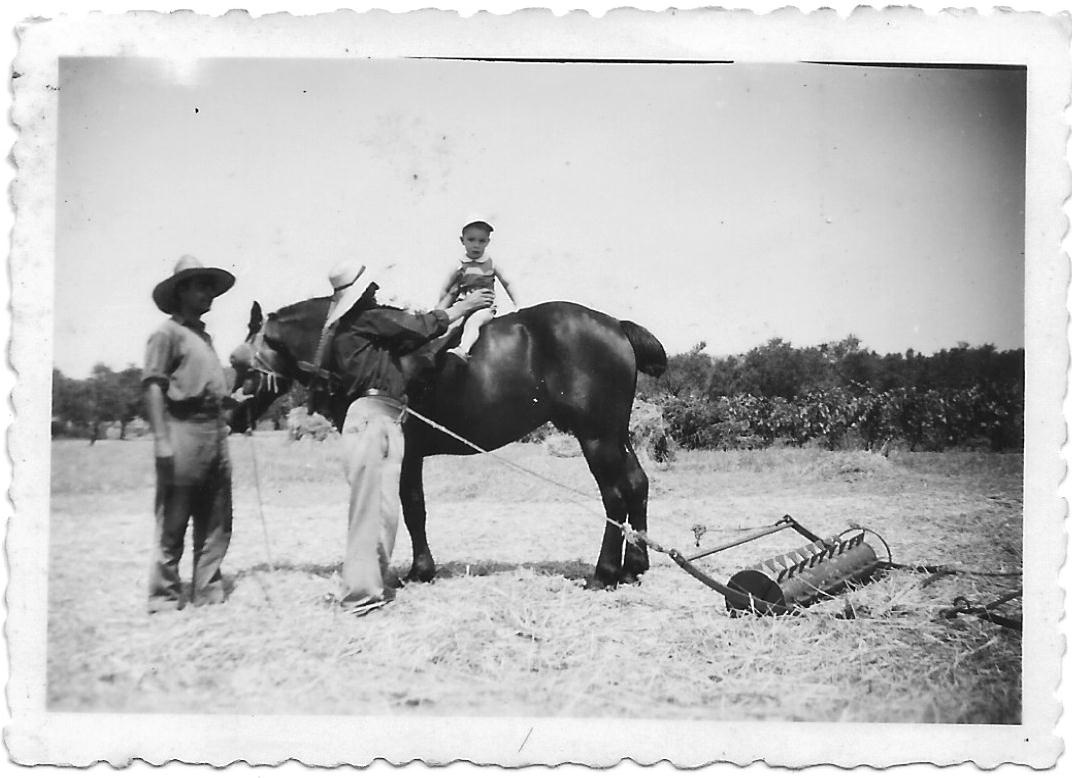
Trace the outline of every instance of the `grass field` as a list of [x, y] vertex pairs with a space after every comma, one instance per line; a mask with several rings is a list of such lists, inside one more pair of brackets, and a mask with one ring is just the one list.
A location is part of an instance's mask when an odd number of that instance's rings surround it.
[[[441, 572], [434, 584], [407, 586], [391, 606], [361, 619], [343, 616], [327, 602], [342, 555], [347, 494], [336, 441], [291, 443], [278, 433], [230, 438], [235, 474], [235, 531], [225, 566], [232, 597], [222, 606], [149, 616], [144, 612], [152, 517], [153, 474], [149, 441], [57, 441], [53, 447], [49, 588], [48, 699], [52, 710], [449, 715], [526, 715], [837, 721], [1015, 723], [1020, 720], [1020, 634], [973, 618], [935, 619], [956, 595], [983, 604], [1020, 585], [1019, 579], [955, 575], [924, 586], [925, 575], [900, 571], [808, 610], [806, 617], [729, 618], [723, 600], [657, 553], [642, 585], [593, 593], [582, 586], [597, 554], [602, 527], [596, 489], [582, 458], [549, 456], [540, 444], [514, 444], [502, 456], [592, 495], [587, 503], [486, 457], [431, 459], [426, 466], [430, 542]], [[891, 544], [896, 561], [1000, 571], [1020, 570], [1022, 542], [1022, 456], [964, 453], [879, 455], [787, 449], [749, 452], [683, 452], [670, 469], [649, 467], [651, 537], [670, 546], [695, 548], [694, 524], [706, 527], [704, 546], [730, 538], [741, 528], [769, 524], [787, 512], [825, 536], [857, 523], [875, 529]], [[749, 563], [801, 544], [786, 532], [700, 563], [722, 581]], [[401, 528], [394, 564], [403, 575], [410, 563], [408, 537]]]

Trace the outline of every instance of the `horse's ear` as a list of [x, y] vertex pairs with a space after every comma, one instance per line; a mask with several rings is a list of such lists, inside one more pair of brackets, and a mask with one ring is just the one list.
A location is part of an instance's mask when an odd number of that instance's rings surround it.
[[261, 307], [258, 302], [254, 301], [252, 305], [250, 319], [248, 327], [248, 336], [251, 337], [257, 333], [262, 327], [264, 319]]

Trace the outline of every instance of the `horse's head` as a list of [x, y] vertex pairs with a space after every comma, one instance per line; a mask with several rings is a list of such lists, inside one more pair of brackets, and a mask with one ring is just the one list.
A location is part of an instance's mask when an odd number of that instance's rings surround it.
[[293, 380], [293, 359], [286, 354], [284, 345], [280, 340], [271, 338], [275, 314], [270, 314], [266, 321], [258, 302], [253, 302], [247, 337], [230, 355], [230, 363], [235, 372], [235, 383], [232, 391], [239, 391], [252, 397], [233, 412], [230, 426], [234, 431], [243, 432], [253, 427], [258, 419], [279, 396], [289, 391]]
[[233, 430], [244, 431], [252, 427], [275, 399], [289, 391], [295, 381], [304, 383], [309, 376], [298, 369], [299, 362], [313, 360], [331, 298], [322, 297], [302, 301], [280, 309], [265, 318], [258, 303], [253, 303], [246, 341], [231, 353], [231, 364], [235, 372], [235, 391], [242, 389], [244, 393], [254, 396], [232, 413], [231, 426]]

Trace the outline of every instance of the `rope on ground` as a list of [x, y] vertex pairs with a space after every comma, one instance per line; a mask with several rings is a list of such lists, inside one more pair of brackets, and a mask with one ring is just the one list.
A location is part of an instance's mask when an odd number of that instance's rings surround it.
[[[455, 439], [479, 453], [487, 455], [506, 465], [561, 489], [583, 497], [587, 500], [591, 499], [589, 494], [580, 490], [562, 483], [508, 459], [494, 452], [481, 447], [446, 427], [416, 411], [411, 408], [407, 408], [406, 413], [413, 416], [430, 427]], [[598, 516], [622, 531], [627, 540], [637, 546], [638, 537], [654, 549], [663, 550], [659, 545], [655, 544], [642, 533], [637, 532], [623, 522], [619, 522], [594, 510], [587, 504], [575, 499], [569, 500], [588, 512]]]
[[[257, 497], [258, 511], [263, 534], [266, 558], [270, 572], [275, 573], [275, 567], [271, 552], [266, 519], [264, 513], [260, 474], [253, 431], [250, 427], [249, 437], [251, 454]], [[256, 578], [272, 611], [278, 615], [275, 606], [265, 582], [256, 571], [253, 571]]]
[[[888, 559], [879, 563], [882, 568], [906, 570], [931, 574], [922, 584], [928, 585], [942, 576], [959, 574], [998, 577], [1013, 577], [1022, 575], [1022, 571], [1012, 572], [999, 572], [963, 569], [944, 565], [910, 565], [893, 562], [891, 549], [882, 536], [873, 530], [860, 526], [855, 526], [840, 534], [860, 530], [875, 535], [886, 548]], [[485, 454], [510, 467], [568, 492], [588, 498], [586, 493], [564, 484], [477, 445], [450, 429], [408, 407], [407, 412], [428, 426], [462, 443], [479, 453]], [[619, 529], [628, 543], [638, 547], [642, 543], [653, 550], [669, 556], [680, 564], [680, 555], [673, 549], [660, 544], [645, 532], [636, 530], [624, 522], [619, 522], [607, 516], [599, 514], [586, 504], [574, 499], [570, 499], [586, 511], [600, 516], [603, 520]], [[944, 617], [951, 618], [960, 613], [969, 613], [1005, 626], [1019, 629], [1019, 622], [988, 612], [993, 608], [1022, 593], [1017, 591], [986, 606], [974, 607], [965, 601], [959, 608], [947, 609], [951, 615]], [[714, 582], [698, 572], [690, 565], [682, 565], [689, 571], [711, 586]], [[762, 525], [753, 529], [765, 528], [770, 525]], [[752, 598], [751, 593], [739, 592]]]
[[944, 609], [938, 613], [940, 618], [949, 619], [955, 618], [960, 615], [971, 615], [998, 625], [1022, 631], [1022, 618], [1004, 616], [993, 612], [994, 609], [1013, 599], [1022, 598], [1022, 588], [1009, 592], [990, 603], [980, 606], [975, 606], [966, 598], [962, 596], [955, 598], [953, 602], [953, 607]]
[[986, 577], [1022, 577], [1022, 571], [1000, 572], [960, 568], [944, 565], [913, 565], [889, 562], [883, 565], [889, 568], [930, 574], [934, 576], [955, 575], [968, 575]]

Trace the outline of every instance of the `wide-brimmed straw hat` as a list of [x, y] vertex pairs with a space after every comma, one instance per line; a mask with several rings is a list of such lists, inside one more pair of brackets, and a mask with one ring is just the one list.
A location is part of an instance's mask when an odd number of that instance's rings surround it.
[[159, 309], [166, 314], [174, 314], [177, 303], [175, 291], [178, 284], [188, 279], [199, 276], [208, 278], [213, 283], [213, 297], [218, 296], [229, 290], [235, 284], [235, 278], [233, 274], [220, 268], [204, 266], [197, 258], [190, 255], [183, 255], [177, 262], [171, 276], [157, 284], [152, 293], [153, 300]]
[[363, 296], [370, 283], [376, 280], [376, 272], [369, 264], [356, 260], [344, 260], [335, 266], [328, 275], [333, 289], [332, 299], [324, 326], [326, 328], [344, 316]]

